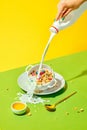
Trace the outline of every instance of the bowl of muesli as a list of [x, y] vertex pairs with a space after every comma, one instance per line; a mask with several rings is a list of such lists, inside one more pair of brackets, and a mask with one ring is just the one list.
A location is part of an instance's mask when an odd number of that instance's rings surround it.
[[41, 65], [37, 64], [35, 65], [30, 65], [26, 67], [26, 71], [29, 82], [31, 82], [35, 84], [35, 89], [44, 90], [50, 88], [54, 86], [56, 82], [55, 78], [55, 74], [51, 68], [51, 67], [45, 64], [42, 64], [42, 67], [39, 73], [39, 78], [38, 75], [39, 66]]

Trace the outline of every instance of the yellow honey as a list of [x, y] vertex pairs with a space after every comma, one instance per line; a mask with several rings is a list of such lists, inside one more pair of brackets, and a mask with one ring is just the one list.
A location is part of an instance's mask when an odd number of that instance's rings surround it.
[[14, 105], [13, 103], [13, 108], [17, 110], [20, 110], [24, 108], [25, 106], [25, 104], [19, 103], [15, 103]]

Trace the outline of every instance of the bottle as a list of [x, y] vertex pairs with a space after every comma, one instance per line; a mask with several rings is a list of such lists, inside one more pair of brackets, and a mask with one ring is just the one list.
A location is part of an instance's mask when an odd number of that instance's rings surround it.
[[84, 2], [79, 8], [73, 11], [66, 16], [66, 17], [54, 22], [50, 29], [51, 32], [53, 33], [57, 33], [61, 30], [73, 24], [80, 16], [86, 9], [87, 11], [87, 2]]

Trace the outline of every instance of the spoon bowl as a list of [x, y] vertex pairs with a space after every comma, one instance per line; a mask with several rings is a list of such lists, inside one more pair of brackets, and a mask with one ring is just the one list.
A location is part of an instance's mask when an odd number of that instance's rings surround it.
[[51, 112], [56, 111], [56, 107], [55, 104], [51, 105], [52, 104], [45, 104], [45, 108], [49, 111], [53, 111]]
[[45, 104], [45, 108], [49, 111], [52, 112], [56, 111], [56, 106], [67, 99], [73, 95], [77, 93], [77, 91], [76, 91], [72, 93], [59, 101], [58, 101], [54, 104], [53, 105], [49, 104]]

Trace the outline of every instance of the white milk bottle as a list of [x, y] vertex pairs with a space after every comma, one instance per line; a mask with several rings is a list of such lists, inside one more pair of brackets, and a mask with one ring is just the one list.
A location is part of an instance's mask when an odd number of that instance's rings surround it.
[[[73, 11], [67, 15], [64, 19], [60, 19], [60, 20], [54, 22], [50, 29], [51, 32], [56, 33], [63, 29], [64, 29], [74, 23], [81, 15], [86, 9], [87, 11], [87, 2], [84, 2], [79, 8]], [[86, 16], [86, 18], [87, 18], [87, 17]]]

